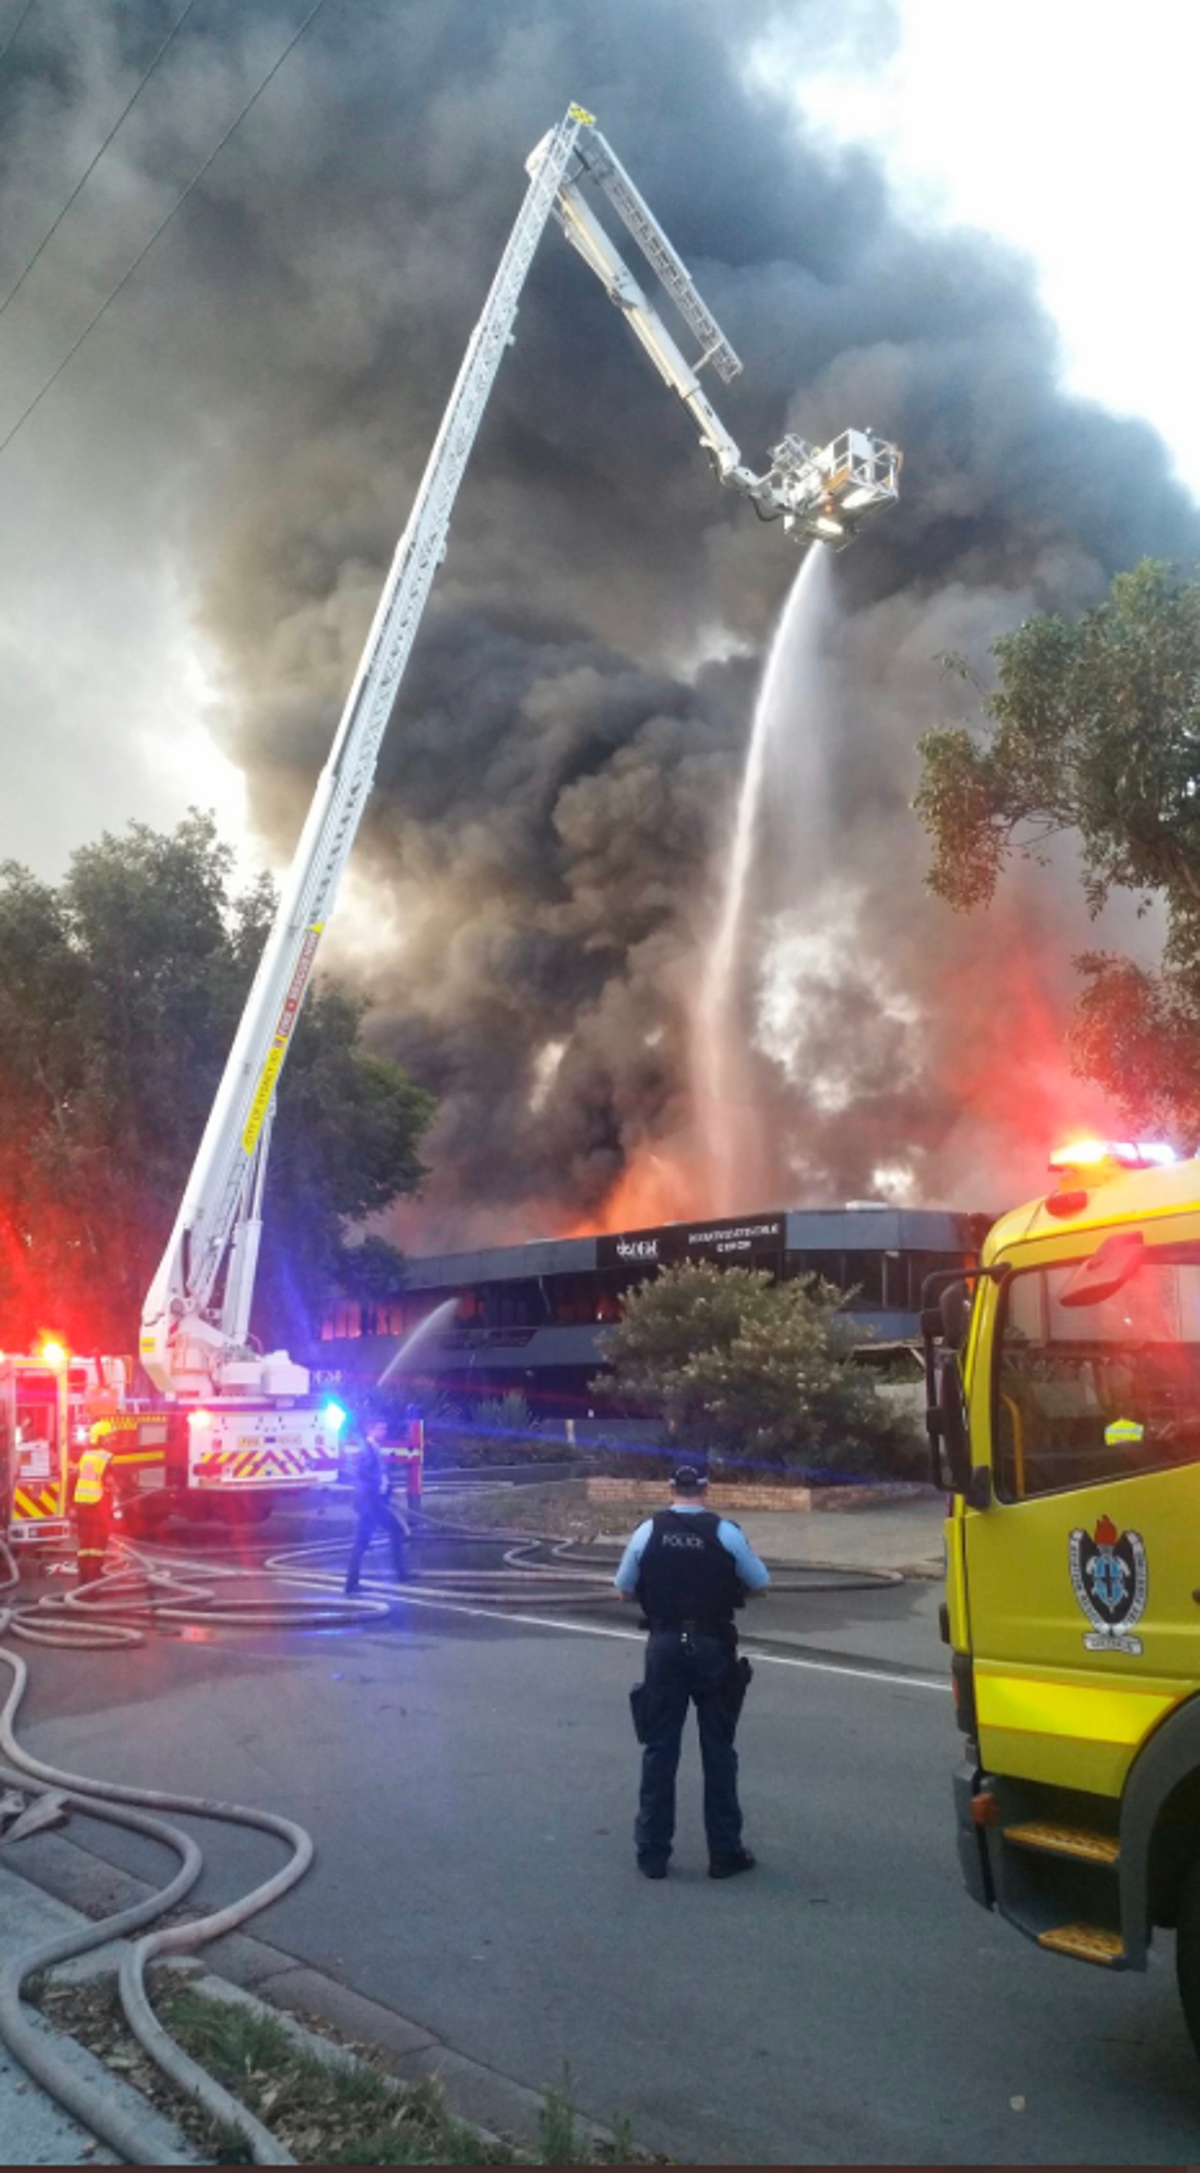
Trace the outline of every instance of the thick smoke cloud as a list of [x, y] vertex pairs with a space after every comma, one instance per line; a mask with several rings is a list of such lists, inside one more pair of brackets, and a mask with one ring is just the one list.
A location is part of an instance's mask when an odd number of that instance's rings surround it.
[[[1014, 885], [1003, 917], [964, 927], [921, 895], [922, 843], [909, 810], [916, 734], [955, 702], [933, 659], [948, 647], [974, 655], [1033, 609], [1080, 609], [1142, 553], [1192, 559], [1200, 525], [1152, 431], [1073, 401], [1058, 388], [1056, 343], [1024, 263], [985, 236], [907, 231], [867, 157], [831, 155], [805, 136], [788, 99], [748, 86], [749, 38], [846, 36], [847, 10], [726, 0], [535, 0], [494, 8], [472, 0], [332, 1], [164, 242], [116, 340], [153, 411], [119, 418], [126, 456], [155, 461], [155, 498], [221, 661], [223, 741], [249, 778], [253, 816], [277, 848], [294, 836], [442, 406], [521, 194], [523, 157], [573, 97], [595, 110], [748, 366], [718, 404], [753, 466], [788, 427], [820, 440], [853, 421], [878, 427], [906, 447], [905, 500], [836, 566], [837, 618], [824, 627], [824, 698], [778, 749], [746, 958], [746, 1039], [755, 1041], [753, 1205], [873, 1194], [991, 1204], [1031, 1175], [1013, 1103], [1049, 1122], [1062, 1101], [1061, 1023], [1082, 931], [1065, 870]], [[426, 1244], [568, 1227], [599, 1215], [705, 1211], [686, 1074], [689, 1016], [765, 638], [797, 566], [793, 546], [714, 486], [686, 415], [658, 383], [586, 271], [552, 228], [539, 255], [461, 499], [446, 562], [388, 740], [357, 866], [388, 931], [370, 957], [371, 1035], [441, 1097], [429, 1196], [410, 1230]], [[198, 13], [108, 180], [114, 208], [147, 228], [299, 18], [299, 10], [214, 3]], [[66, 124], [83, 143], [162, 33], [163, 9], [98, 6], [74, 43], [51, 8], [14, 91], [8, 172]], [[104, 277], [81, 231], [48, 291], [66, 325]], [[876, 42], [889, 20], [878, 6], [860, 14]]]

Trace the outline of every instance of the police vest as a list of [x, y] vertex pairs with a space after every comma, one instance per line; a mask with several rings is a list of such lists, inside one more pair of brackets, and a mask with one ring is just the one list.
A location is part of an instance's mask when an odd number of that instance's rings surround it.
[[104, 1498], [104, 1482], [112, 1457], [109, 1450], [98, 1448], [90, 1448], [81, 1454], [74, 1492], [75, 1505], [90, 1506], [99, 1504]]
[[743, 1597], [734, 1559], [718, 1538], [720, 1519], [710, 1511], [684, 1512], [670, 1509], [656, 1513], [641, 1561], [637, 1595], [651, 1624], [670, 1626], [690, 1620], [715, 1629], [728, 1628]]

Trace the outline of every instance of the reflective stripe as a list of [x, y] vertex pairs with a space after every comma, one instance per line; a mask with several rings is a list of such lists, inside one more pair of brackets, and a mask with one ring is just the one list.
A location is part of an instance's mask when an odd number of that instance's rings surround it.
[[52, 1485], [35, 1494], [24, 1488], [15, 1487], [13, 1495], [13, 1511], [16, 1518], [26, 1521], [38, 1521], [50, 1517], [61, 1517], [62, 1511], [57, 1486]]
[[82, 1506], [93, 1506], [103, 1501], [104, 1479], [111, 1460], [111, 1452], [101, 1448], [90, 1448], [81, 1455], [74, 1494], [74, 1504]]
[[276, 1079], [285, 1057], [289, 1040], [301, 1007], [307, 983], [324, 924], [316, 920], [307, 929], [277, 1023], [271, 1047], [265, 1060], [247, 1118], [242, 1137], [243, 1150], [248, 1155], [253, 1152], [274, 1091]]
[[1154, 1724], [1180, 1700], [1180, 1696], [1143, 1689], [1047, 1681], [1042, 1679], [995, 1674], [977, 1665], [975, 1675], [977, 1716], [981, 1727], [1067, 1737], [1126, 1746], [1138, 1744]]
[[252, 1479], [263, 1480], [307, 1479], [310, 1475], [335, 1470], [335, 1458], [321, 1446], [303, 1450], [265, 1445], [242, 1451], [208, 1451], [196, 1458], [193, 1468], [196, 1479], [223, 1479], [235, 1482]]

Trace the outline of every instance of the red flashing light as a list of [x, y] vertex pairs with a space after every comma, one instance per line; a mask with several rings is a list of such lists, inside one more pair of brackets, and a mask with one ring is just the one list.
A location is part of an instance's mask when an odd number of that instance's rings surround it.
[[1052, 1172], [1071, 1172], [1098, 1167], [1107, 1163], [1123, 1169], [1139, 1169], [1168, 1166], [1177, 1160], [1174, 1149], [1164, 1142], [1105, 1141], [1085, 1138], [1053, 1151], [1048, 1165]]
[[66, 1348], [58, 1339], [46, 1336], [42, 1339], [35, 1354], [45, 1365], [56, 1368], [64, 1366], [68, 1363], [68, 1353]]
[[1052, 1172], [1093, 1166], [1109, 1159], [1111, 1149], [1107, 1143], [1093, 1139], [1073, 1142], [1052, 1152], [1048, 1166]]
[[1056, 1218], [1065, 1219], [1082, 1212], [1088, 1204], [1089, 1194], [1085, 1189], [1063, 1189], [1047, 1197], [1045, 1204], [1047, 1212]]

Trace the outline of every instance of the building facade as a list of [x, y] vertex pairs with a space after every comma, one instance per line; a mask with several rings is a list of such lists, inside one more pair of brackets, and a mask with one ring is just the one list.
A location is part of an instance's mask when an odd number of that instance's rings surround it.
[[410, 1387], [414, 1397], [440, 1396], [467, 1405], [518, 1390], [541, 1416], [558, 1419], [604, 1415], [604, 1398], [590, 1386], [604, 1367], [601, 1333], [620, 1317], [622, 1294], [666, 1266], [701, 1260], [766, 1270], [781, 1280], [814, 1273], [851, 1293], [844, 1313], [867, 1341], [913, 1342], [919, 1334], [920, 1293], [925, 1275], [974, 1262], [989, 1216], [866, 1205], [839, 1209], [788, 1210], [693, 1224], [677, 1223], [617, 1234], [557, 1239], [409, 1260], [409, 1283], [402, 1297], [382, 1306], [342, 1300], [330, 1306], [305, 1357], [319, 1379], [351, 1388], [375, 1383], [407, 1344], [392, 1385]]

